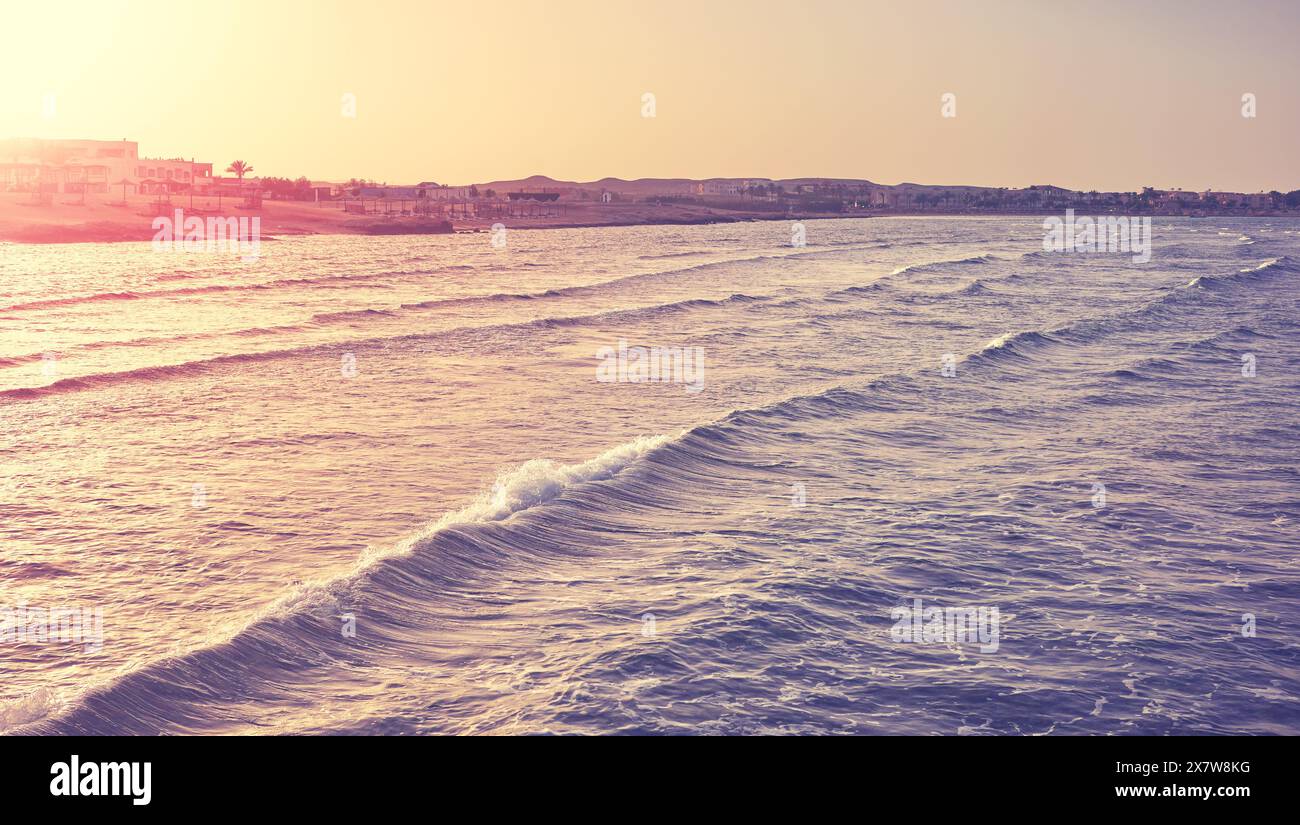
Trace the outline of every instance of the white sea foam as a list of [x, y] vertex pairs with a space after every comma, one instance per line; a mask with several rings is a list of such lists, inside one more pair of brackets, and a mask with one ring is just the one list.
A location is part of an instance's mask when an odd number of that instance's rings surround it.
[[32, 723], [56, 714], [64, 704], [57, 692], [47, 688], [41, 688], [26, 697], [0, 704], [0, 732], [13, 728]]
[[1254, 267], [1239, 270], [1240, 272], [1245, 273], [1264, 270], [1270, 268], [1280, 265], [1282, 262], [1282, 258], [1274, 258], [1263, 262]]
[[989, 341], [982, 349], [982, 351], [1001, 348], [1014, 338], [1016, 337], [1016, 333], [1008, 332]]
[[548, 459], [533, 459], [500, 474], [491, 488], [460, 509], [445, 514], [395, 545], [368, 548], [346, 574], [330, 579], [300, 584], [290, 593], [275, 602], [248, 623], [247, 627], [266, 619], [339, 604], [338, 597], [349, 584], [371, 567], [385, 559], [410, 555], [449, 527], [503, 521], [516, 514], [556, 499], [568, 489], [580, 483], [608, 479], [641, 457], [670, 441], [672, 436], [641, 436], [612, 448], [585, 462], [565, 465]]

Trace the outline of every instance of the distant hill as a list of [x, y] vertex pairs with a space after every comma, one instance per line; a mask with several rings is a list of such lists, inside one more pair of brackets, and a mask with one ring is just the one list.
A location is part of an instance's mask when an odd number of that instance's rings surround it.
[[500, 180], [475, 184], [480, 190], [489, 188], [499, 191], [515, 191], [558, 190], [567, 189], [599, 192], [605, 190], [638, 195], [679, 194], [693, 190], [697, 182], [685, 178], [667, 179], [646, 178], [631, 181], [610, 177], [587, 182], [557, 180], [543, 175], [535, 175], [527, 178], [514, 180]]
[[632, 180], [608, 177], [593, 181], [575, 181], [559, 180], [543, 175], [534, 175], [524, 179], [500, 180], [474, 184], [479, 190], [488, 189], [499, 191], [582, 190], [596, 192], [604, 190], [636, 196], [694, 194], [702, 184], [776, 184], [788, 190], [798, 187], [833, 187], [885, 189], [912, 191], [938, 190], [997, 191], [995, 187], [929, 185], [906, 183], [893, 185], [881, 184], [865, 179], [806, 177], [783, 179], [773, 179], [758, 177], [723, 177], [699, 179], [677, 178], [643, 178]]

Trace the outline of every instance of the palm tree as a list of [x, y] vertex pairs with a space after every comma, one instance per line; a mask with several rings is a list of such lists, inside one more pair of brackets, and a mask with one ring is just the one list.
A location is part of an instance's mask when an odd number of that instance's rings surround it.
[[243, 160], [236, 160], [224, 171], [236, 174], [242, 189], [242, 181], [245, 175], [254, 171], [252, 166], [248, 165]]
[[[242, 195], [243, 185], [243, 180], [245, 175], [253, 171], [253, 167], [242, 160], [235, 160], [225, 171], [236, 175], [239, 182], [239, 188]], [[219, 195], [219, 200], [218, 209], [220, 209], [220, 189], [218, 189]]]

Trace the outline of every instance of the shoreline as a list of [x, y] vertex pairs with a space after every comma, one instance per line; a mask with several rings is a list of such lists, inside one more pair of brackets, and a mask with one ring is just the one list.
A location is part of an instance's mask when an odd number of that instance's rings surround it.
[[[606, 209], [576, 208], [566, 216], [501, 218], [479, 218], [449, 222], [407, 216], [388, 219], [343, 215], [340, 210], [277, 204], [263, 209], [229, 214], [224, 217], [261, 217], [261, 239], [322, 235], [382, 236], [460, 234], [489, 232], [494, 223], [506, 223], [510, 230], [598, 228], [632, 226], [681, 226], [734, 223], [761, 220], [809, 220], [872, 216], [837, 213], [808, 213], [796, 216], [758, 212], [710, 210], [653, 206]], [[70, 215], [61, 220], [23, 221], [10, 219], [0, 210], [0, 242], [27, 244], [150, 242], [156, 235], [151, 218], [140, 217], [77, 221]], [[202, 217], [215, 216], [198, 208], [191, 214]]]
[[[384, 219], [378, 216], [359, 216], [307, 203], [268, 201], [258, 210], [229, 209], [224, 212], [211, 209], [211, 204], [197, 204], [192, 215], [261, 218], [262, 240], [314, 235], [344, 235], [371, 236], [458, 234], [490, 232], [492, 224], [505, 223], [511, 231], [641, 226], [689, 226], [761, 221], [791, 221], [877, 218], [1043, 218], [1059, 209], [1030, 213], [1019, 211], [920, 210], [794, 213], [720, 208], [691, 204], [602, 204], [576, 203], [566, 205], [565, 214], [542, 217], [478, 218], [448, 222], [422, 217], [407, 216]], [[11, 197], [0, 196], [0, 242], [22, 244], [151, 242], [156, 235], [149, 212], [141, 212], [142, 203], [60, 204], [56, 206], [34, 206]], [[1300, 213], [1286, 212], [1251, 214], [1217, 212], [1209, 214], [1139, 213], [1135, 217], [1162, 217], [1235, 219], [1296, 218]], [[172, 207], [190, 212], [183, 200]]]

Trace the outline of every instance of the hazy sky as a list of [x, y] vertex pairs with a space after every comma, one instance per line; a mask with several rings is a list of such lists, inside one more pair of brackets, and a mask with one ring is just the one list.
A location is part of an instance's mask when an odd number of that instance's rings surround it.
[[[945, 2], [842, 0], [504, 0], [456, 3], [383, 0], [245, 0], [152, 2], [4, 0], [0, 135], [137, 139], [146, 154], [252, 163], [257, 174], [464, 183], [542, 174], [583, 181], [602, 177], [815, 176], [862, 177], [877, 181], [1021, 186], [1045, 182], [1081, 189], [1131, 190], [1144, 186], [1249, 190], [1300, 189], [1300, 0], [1216, 2], [1000, 0]], [[956, 118], [941, 118], [941, 95], [956, 94]], [[1244, 93], [1256, 95], [1257, 118], [1241, 117]], [[342, 117], [343, 94], [356, 95], [356, 118]], [[655, 118], [642, 117], [642, 95], [655, 94]], [[46, 94], [55, 95], [53, 118], [42, 110]]]

